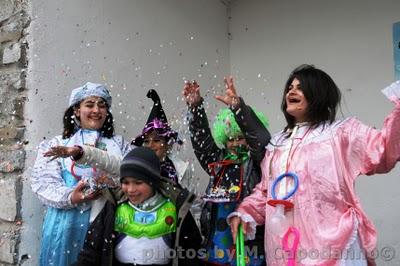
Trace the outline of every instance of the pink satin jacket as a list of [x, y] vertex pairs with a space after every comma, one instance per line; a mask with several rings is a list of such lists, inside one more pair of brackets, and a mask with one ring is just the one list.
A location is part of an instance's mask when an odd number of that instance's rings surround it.
[[[297, 265], [336, 265], [351, 241], [358, 234], [361, 244], [367, 255], [372, 254], [377, 242], [377, 234], [374, 226], [362, 209], [354, 188], [355, 180], [358, 176], [389, 172], [400, 158], [400, 100], [394, 100], [395, 108], [386, 118], [383, 127], [380, 131], [365, 125], [355, 118], [350, 118], [330, 124], [321, 125], [313, 130], [305, 125], [299, 127], [293, 141], [289, 155], [289, 161], [285, 154], [290, 148], [288, 134], [283, 132], [278, 133], [272, 138], [261, 166], [263, 171], [262, 179], [251, 195], [244, 199], [237, 211], [242, 215], [250, 215], [257, 224], [265, 224], [275, 208], [267, 204], [271, 197], [271, 187], [274, 179], [285, 171], [288, 162], [288, 171], [295, 172], [299, 177], [299, 188], [290, 200], [294, 203], [294, 209], [287, 215], [292, 215], [293, 226], [297, 228], [300, 233], [300, 240], [297, 252]], [[266, 225], [265, 238], [265, 244], [267, 265], [286, 265], [285, 252], [282, 251], [281, 238], [274, 236]], [[369, 264], [374, 266], [374, 261], [370, 259]]]

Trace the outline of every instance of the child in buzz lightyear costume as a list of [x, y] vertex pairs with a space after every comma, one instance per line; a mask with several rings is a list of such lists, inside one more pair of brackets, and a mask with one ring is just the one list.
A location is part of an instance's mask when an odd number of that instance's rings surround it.
[[[250, 194], [252, 190], [261, 179], [261, 173], [259, 165], [265, 152], [265, 147], [271, 138], [267, 128], [267, 120], [263, 114], [254, 112], [252, 108], [245, 104], [243, 99], [237, 96], [233, 83], [232, 77], [225, 79], [226, 89], [224, 96], [216, 96], [217, 99], [230, 106], [230, 108], [221, 109], [216, 118], [212, 135], [204, 108], [199, 86], [196, 82], [187, 82], [184, 88], [184, 93], [189, 109], [189, 127], [191, 134], [192, 145], [195, 153], [202, 167], [210, 176], [210, 181], [204, 197], [205, 205], [202, 211], [201, 220], [202, 232], [205, 238], [204, 246], [207, 250], [208, 256], [205, 261], [205, 265], [235, 265], [236, 261], [232, 254], [234, 250], [233, 240], [226, 219], [229, 214], [234, 211], [236, 207], [244, 197]], [[257, 252], [247, 258], [247, 265], [264, 265], [263, 228], [259, 227], [256, 236], [257, 240], [245, 242], [248, 249]]]
[[[189, 261], [185, 256], [186, 252], [180, 257], [172, 254], [179, 248], [185, 251], [189, 248], [182, 243], [192, 240], [190, 234], [181, 232], [185, 218], [180, 218], [183, 212], [188, 213], [191, 204], [195, 197], [192, 193], [177, 186], [170, 180], [172, 186], [168, 189], [162, 189], [167, 179], [160, 175], [160, 162], [155, 152], [146, 147], [137, 147], [129, 152], [121, 162], [120, 171], [120, 178], [121, 186], [124, 196], [118, 201], [108, 201], [89, 229], [84, 246], [78, 257], [78, 261], [75, 265], [105, 265], [110, 266], [139, 265], [188, 265]], [[190, 258], [190, 265], [197, 266], [197, 258]], [[176, 190], [178, 196], [174, 198], [172, 190]], [[184, 236], [190, 239], [183, 240]]]

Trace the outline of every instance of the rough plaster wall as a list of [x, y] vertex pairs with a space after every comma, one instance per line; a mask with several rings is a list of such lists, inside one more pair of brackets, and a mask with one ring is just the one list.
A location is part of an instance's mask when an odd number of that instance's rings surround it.
[[24, 106], [26, 98], [25, 83], [25, 76], [27, 63], [26, 56], [26, 50], [28, 46], [25, 37], [27, 33], [26, 29], [29, 24], [28, 5], [28, 1], [19, 0], [5, 0], [0, 2], [0, 265], [11, 265], [17, 261], [18, 253], [18, 246], [20, 239], [20, 231], [23, 226], [23, 221], [21, 221], [21, 207], [20, 203], [22, 188], [22, 173], [24, 168], [25, 156], [24, 144], [26, 144], [24, 137], [25, 128], [24, 113]]
[[[172, 127], [178, 129], [187, 140], [181, 155], [195, 162], [183, 119], [187, 107], [180, 97], [184, 79], [198, 79], [205, 92], [213, 86], [222, 92], [221, 79], [229, 72], [229, 60], [226, 7], [222, 2], [211, 0], [151, 0], [141, 1], [123, 0], [115, 1], [75, 0], [71, 1], [35, 0], [32, 4], [32, 23], [30, 31], [30, 64], [28, 76], [29, 100], [25, 113], [30, 122], [28, 132], [30, 143], [27, 149], [27, 170], [25, 174], [28, 178], [36, 153], [36, 146], [41, 140], [61, 133], [62, 127], [61, 119], [67, 104], [70, 91], [87, 81], [105, 83], [109, 87], [114, 98], [113, 105], [113, 113], [116, 120], [116, 131], [129, 139], [138, 134], [142, 128], [152, 105], [151, 100], [144, 97], [148, 89], [155, 88], [165, 102], [164, 107]], [[41, 234], [41, 223], [44, 210], [26, 182], [24, 189], [23, 214], [25, 222], [20, 251], [21, 256], [26, 255], [25, 265], [36, 265], [38, 257], [38, 245]], [[205, 185], [207, 175], [197, 167], [196, 174], [200, 187]], [[212, 98], [212, 93], [208, 93], [207, 100], [211, 98], [210, 116], [215, 114], [215, 102]]]
[[[230, 30], [231, 36], [230, 49], [231, 67], [232, 73], [238, 77], [238, 87], [249, 103], [262, 110], [270, 117], [271, 132], [276, 132], [284, 127], [284, 117], [280, 111], [280, 105], [283, 87], [291, 70], [302, 63], [314, 64], [329, 73], [341, 89], [343, 94], [342, 109], [345, 116], [356, 116], [369, 125], [381, 128], [384, 118], [393, 106], [379, 91], [394, 80], [392, 33], [392, 24], [400, 20], [400, 1], [346, 1], [342, 0], [334, 1], [306, 0], [301, 1], [253, 0], [239, 0], [232, 3], [231, 8]], [[400, 217], [397, 207], [400, 197], [397, 189], [399, 182], [399, 167], [396, 167], [389, 175], [363, 176], [358, 179], [357, 188], [363, 207], [378, 229], [378, 247], [380, 252], [385, 246], [395, 248], [395, 258], [386, 262], [383, 254], [377, 261], [378, 265], [400, 265], [400, 232], [398, 228]]]

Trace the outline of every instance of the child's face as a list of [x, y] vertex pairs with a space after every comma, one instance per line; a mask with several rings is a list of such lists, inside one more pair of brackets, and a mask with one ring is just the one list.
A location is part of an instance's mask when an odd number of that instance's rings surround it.
[[75, 110], [75, 116], [79, 118], [81, 128], [86, 129], [91, 129], [96, 130], [101, 129], [107, 117], [107, 110], [108, 108], [106, 102], [102, 98], [95, 96], [90, 96], [81, 102], [78, 109]]
[[147, 183], [139, 179], [137, 179], [133, 177], [126, 177], [124, 178], [123, 178], [121, 186], [124, 193], [128, 196], [129, 200], [132, 204], [140, 204], [151, 197], [154, 193], [153, 188]]
[[286, 110], [289, 114], [295, 118], [295, 122], [299, 123], [300, 122], [306, 122], [307, 118], [306, 113], [307, 115], [308, 102], [302, 91], [300, 82], [296, 77], [292, 82], [287, 93], [286, 94], [286, 102], [287, 106]]
[[160, 161], [164, 161], [165, 157], [167, 156], [168, 146], [168, 145], [165, 138], [160, 136], [155, 132], [157, 131], [152, 131], [152, 132], [146, 135], [143, 144], [144, 147], [148, 147], [149, 148], [155, 152]]
[[245, 137], [241, 135], [238, 136], [233, 138], [228, 138], [228, 139], [226, 143], [226, 147], [229, 153], [230, 152], [232, 154], [237, 154], [237, 149], [240, 147], [247, 147], [247, 143]]

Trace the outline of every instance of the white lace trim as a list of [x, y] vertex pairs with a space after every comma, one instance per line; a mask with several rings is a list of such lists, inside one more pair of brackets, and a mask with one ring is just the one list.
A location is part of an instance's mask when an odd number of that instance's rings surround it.
[[[322, 123], [316, 128], [311, 130], [306, 138], [302, 141], [303, 145], [315, 142], [321, 142], [331, 138], [335, 135], [337, 130], [344, 124], [353, 117], [349, 117], [342, 120], [337, 120], [330, 124], [328, 122]], [[275, 149], [279, 149], [283, 151], [289, 148], [287, 144], [291, 139], [286, 137], [288, 135], [283, 131], [281, 131], [273, 135], [268, 146], [266, 147], [267, 151], [271, 152]], [[306, 131], [309, 127], [305, 126], [301, 126], [298, 130], [296, 134], [298, 138], [298, 136], [303, 136]]]
[[[361, 248], [357, 242], [359, 240], [358, 233], [359, 222], [357, 216], [354, 212], [352, 212], [354, 221], [353, 226], [353, 231], [342, 253], [342, 255], [347, 254], [351, 254], [351, 252], [356, 253], [353, 255], [361, 255], [361, 252], [363, 252]], [[364, 256], [358, 259], [349, 259], [348, 260], [346, 256], [343, 257], [343, 255], [339, 265], [341, 266], [356, 265], [367, 265], [366, 260]]]
[[354, 243], [357, 239], [358, 233], [358, 227], [359, 223], [357, 217], [354, 216], [353, 231], [349, 239], [347, 244], [346, 245], [344, 250], [347, 251]]
[[255, 239], [256, 229], [257, 224], [253, 218], [253, 217], [248, 214], [244, 214], [239, 212], [231, 212], [226, 219], [226, 220], [229, 226], [230, 224], [230, 218], [234, 217], [238, 217], [244, 222], [248, 224], [248, 228], [247, 232], [245, 236], [245, 240], [251, 240]]

